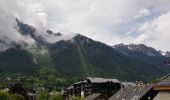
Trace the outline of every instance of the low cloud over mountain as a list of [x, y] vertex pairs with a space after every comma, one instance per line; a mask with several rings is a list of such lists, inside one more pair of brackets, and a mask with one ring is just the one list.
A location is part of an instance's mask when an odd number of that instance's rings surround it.
[[[157, 49], [164, 50], [170, 50], [168, 45], [170, 36], [169, 35], [169, 11], [170, 9], [169, 4], [169, 0], [144, 0], [140, 1], [136, 0], [118, 0], [109, 0], [105, 1], [101, 0], [86, 1], [78, 0], [28, 0], [0, 0], [0, 14], [1, 12], [0, 21], [0, 38], [2, 41], [6, 41], [6, 44], [1, 45], [1, 48], [5, 49], [7, 47], [13, 42], [17, 43], [22, 44], [22, 42], [26, 43], [30, 45], [35, 45], [35, 40], [28, 35], [22, 35], [15, 29], [16, 25], [15, 18], [17, 18], [24, 23], [32, 26], [36, 29], [35, 36], [44, 37], [47, 42], [54, 43], [59, 40], [46, 34], [46, 30], [51, 29], [54, 33], [61, 32], [63, 35], [68, 34], [64, 38], [60, 37], [62, 39], [67, 39], [75, 35], [71, 33], [80, 33], [93, 39], [99, 41], [103, 42], [110, 45], [121, 43], [143, 43], [153, 47]], [[6, 47], [3, 46], [6, 45]]]

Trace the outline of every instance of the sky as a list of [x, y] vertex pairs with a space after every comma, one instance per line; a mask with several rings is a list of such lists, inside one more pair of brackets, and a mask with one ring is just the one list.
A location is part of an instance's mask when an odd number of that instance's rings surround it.
[[155, 48], [158, 50], [170, 51], [170, 45], [169, 47], [170, 39], [170, 0], [0, 0], [0, 14], [1, 12], [0, 19], [0, 39], [4, 40], [20, 42], [23, 41], [27, 42], [32, 45], [35, 41], [28, 36], [22, 36], [16, 31], [14, 27], [16, 23], [14, 18], [17, 18], [26, 23], [35, 27], [39, 31], [35, 34], [40, 35], [45, 34], [44, 31], [50, 29], [56, 32], [60, 32], [64, 34], [70, 35], [72, 34], [79, 33], [95, 40], [100, 41], [112, 46], [113, 45], [121, 43], [128, 44], [138, 44], [142, 43]]

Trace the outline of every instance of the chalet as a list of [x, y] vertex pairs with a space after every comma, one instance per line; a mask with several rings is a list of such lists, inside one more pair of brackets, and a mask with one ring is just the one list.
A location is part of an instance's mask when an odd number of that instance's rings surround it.
[[108, 99], [111, 100], [151, 100], [156, 96], [158, 92], [156, 91], [154, 91], [153, 86], [149, 85], [145, 85], [147, 86], [132, 86], [126, 87], [120, 90], [116, 93], [110, 98]]
[[75, 95], [73, 96], [80, 96], [85, 95], [80, 92], [84, 91], [86, 84], [87, 86], [87, 81], [80, 81], [78, 82], [77, 82], [73, 84], [67, 88], [65, 89], [64, 94], [66, 94], [71, 96]]
[[63, 100], [69, 100], [69, 96], [73, 96], [74, 95], [73, 90], [73, 86], [72, 85], [70, 86], [64, 90], [63, 90], [62, 94]]
[[64, 90], [63, 97], [64, 100], [69, 100], [69, 96], [79, 96], [84, 97], [85, 96], [85, 92], [84, 92], [86, 88], [84, 87], [87, 85], [87, 81], [85, 79], [84, 81], [80, 81], [73, 84]]
[[100, 93], [95, 93], [91, 95], [90, 95], [83, 100], [108, 100], [107, 97]]
[[121, 89], [121, 84], [119, 80], [115, 79], [111, 79], [97, 78], [87, 77], [87, 80], [86, 78], [88, 85], [86, 87], [86, 92], [89, 94], [87, 95], [95, 93], [101, 93], [109, 97], [110, 96], [116, 92]]
[[163, 77], [163, 79], [155, 84], [154, 89], [155, 91], [159, 91], [157, 95], [154, 99], [155, 100], [170, 100], [170, 75], [166, 75], [168, 76]]
[[116, 92], [121, 89], [121, 84], [119, 80], [115, 79], [111, 79], [97, 78], [88, 77], [83, 81], [81, 81], [73, 84], [69, 87], [66, 89], [65, 90], [63, 96], [66, 98], [68, 98], [68, 96], [77, 96], [86, 97], [93, 94], [98, 93], [100, 93], [106, 96], [110, 96]]

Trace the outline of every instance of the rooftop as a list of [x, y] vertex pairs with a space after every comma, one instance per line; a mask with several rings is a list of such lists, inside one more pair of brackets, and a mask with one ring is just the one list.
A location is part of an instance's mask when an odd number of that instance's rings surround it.
[[170, 75], [166, 75], [168, 76], [165, 76], [162, 80], [155, 84], [155, 86], [170, 86]]
[[83, 84], [88, 82], [85, 80], [83, 81], [79, 81], [73, 84]]
[[93, 83], [102, 83], [111, 82], [116, 83], [120, 83], [120, 81], [116, 79], [108, 79], [102, 78], [98, 78], [94, 77], [96, 78], [91, 77], [87, 77], [87, 81], [88, 80]]
[[152, 86], [128, 86], [130, 87], [125, 87], [125, 88], [120, 90], [112, 96], [109, 100], [138, 100], [142, 98], [147, 92], [148, 94], [148, 91], [152, 89]]
[[89, 96], [84, 99], [86, 100], [94, 100], [98, 97], [102, 95], [101, 93], [95, 93], [91, 95], [89, 95]]
[[124, 87], [133, 86], [138, 86], [133, 82], [121, 82], [121, 83]]

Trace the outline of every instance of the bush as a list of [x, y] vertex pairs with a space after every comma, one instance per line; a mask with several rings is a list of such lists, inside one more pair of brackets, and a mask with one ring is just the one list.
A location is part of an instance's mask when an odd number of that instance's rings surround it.
[[12, 98], [9, 93], [2, 91], [0, 91], [0, 99], [3, 100], [15, 100], [13, 99]]
[[62, 96], [61, 95], [56, 93], [57, 94], [50, 95], [49, 100], [62, 100]]
[[23, 96], [18, 94], [12, 94], [11, 96], [13, 100], [25, 100]]
[[83, 100], [83, 98], [75, 96], [73, 96], [68, 99], [70, 100]]

